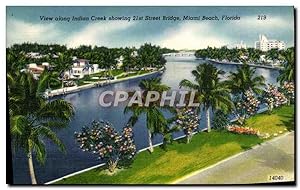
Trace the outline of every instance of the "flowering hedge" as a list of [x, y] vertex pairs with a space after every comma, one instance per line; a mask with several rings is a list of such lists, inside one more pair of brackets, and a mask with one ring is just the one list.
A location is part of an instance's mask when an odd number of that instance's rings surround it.
[[253, 135], [257, 135], [258, 133], [257, 131], [251, 128], [247, 127], [242, 127], [235, 125], [231, 125], [227, 127], [227, 130], [234, 133], [241, 134]]
[[84, 151], [88, 151], [98, 155], [100, 159], [101, 159], [107, 163], [110, 172], [114, 172], [117, 167], [122, 167], [132, 163], [134, 157], [136, 153], [136, 148], [133, 139], [133, 133], [132, 128], [128, 127], [129, 126], [124, 127], [121, 135], [116, 131], [110, 123], [102, 121], [94, 121], [91, 123], [91, 127], [86, 127], [88, 126], [83, 127], [80, 133], [75, 132], [75, 137], [80, 145], [80, 148]]

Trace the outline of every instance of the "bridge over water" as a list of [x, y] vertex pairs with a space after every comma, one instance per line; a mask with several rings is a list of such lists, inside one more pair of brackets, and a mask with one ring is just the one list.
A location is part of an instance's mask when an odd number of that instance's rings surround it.
[[191, 51], [187, 52], [183, 52], [169, 53], [163, 54], [164, 57], [170, 56], [171, 57], [190, 57], [194, 56], [195, 52]]

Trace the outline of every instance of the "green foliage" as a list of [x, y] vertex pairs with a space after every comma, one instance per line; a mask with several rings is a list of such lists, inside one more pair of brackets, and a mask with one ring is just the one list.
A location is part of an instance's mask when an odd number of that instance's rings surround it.
[[221, 110], [216, 110], [214, 114], [213, 123], [213, 128], [216, 129], [223, 129], [230, 124], [230, 122], [228, 118], [228, 114], [226, 114]]
[[43, 74], [41, 80], [36, 81], [31, 74], [18, 72], [12, 73], [7, 73], [8, 83], [9, 111], [9, 116], [10, 132], [12, 141], [11, 142], [13, 149], [22, 149], [28, 157], [28, 159], [31, 159], [31, 155], [35, 155], [39, 163], [44, 164], [46, 157], [46, 150], [44, 142], [44, 139], [48, 139], [56, 145], [58, 146], [61, 151], [65, 151], [63, 143], [58, 138], [53, 130], [66, 127], [70, 119], [74, 113], [73, 105], [61, 99], [57, 99], [52, 101], [47, 101], [41, 96], [41, 92], [43, 92], [47, 83], [49, 77], [47, 74]]
[[55, 144], [59, 146], [60, 150], [64, 150], [64, 146], [52, 130], [56, 128], [60, 128], [67, 127], [67, 124], [74, 113], [73, 108], [71, 104], [61, 99], [54, 100], [49, 102], [43, 99], [40, 95], [39, 91], [42, 85], [42, 81], [40, 82], [35, 81], [30, 74], [20, 74], [16, 81], [10, 81], [9, 86], [10, 90], [9, 95], [13, 100], [9, 101], [10, 125], [10, 130], [12, 137], [12, 144], [14, 148], [24, 150], [27, 155], [33, 151], [36, 153], [38, 161], [43, 163], [45, 159], [45, 148], [42, 138], [48, 138]]
[[295, 82], [295, 61], [294, 48], [290, 48], [281, 55], [282, 58], [285, 62], [284, 68], [281, 72], [280, 70], [280, 74], [277, 80], [282, 84], [284, 84], [284, 82]]
[[197, 98], [204, 106], [205, 110], [212, 106], [213, 109], [217, 109], [230, 110], [233, 105], [230, 99], [230, 93], [229, 89], [225, 83], [220, 81], [219, 75], [223, 75], [225, 73], [221, 70], [219, 70], [211, 64], [206, 63], [198, 65], [196, 69], [191, 72], [195, 79], [195, 83], [185, 79], [180, 82], [180, 87], [185, 87], [196, 91], [200, 94]]
[[[196, 99], [203, 105], [203, 109], [209, 114], [209, 108], [212, 108], [212, 110], [220, 109], [226, 112], [232, 110], [234, 105], [231, 100], [230, 94], [230, 90], [226, 82], [220, 80], [219, 75], [223, 75], [225, 73], [221, 70], [219, 70], [211, 64], [205, 63], [197, 66], [196, 70], [191, 71], [194, 78], [194, 82], [185, 79], [180, 82], [179, 86], [194, 90], [198, 93]], [[210, 126], [209, 115], [208, 114], [207, 119], [207, 128], [209, 132]]]
[[[166, 143], [167, 142], [170, 136], [171, 132], [172, 131], [176, 129], [169, 128], [169, 123], [167, 119], [163, 116], [162, 109], [166, 109], [167, 110], [171, 113], [175, 113], [175, 109], [171, 107], [165, 106], [166, 107], [161, 107], [160, 108], [159, 103], [158, 101], [156, 102], [152, 102], [147, 106], [141, 106], [137, 104], [133, 104], [132, 106], [127, 106], [125, 107], [124, 112], [125, 113], [131, 112], [131, 116], [128, 122], [129, 125], [134, 126], [140, 117], [144, 114], [146, 115], [146, 126], [148, 130], [150, 136], [153, 136], [153, 134], [163, 134]], [[154, 91], [161, 92], [166, 91], [170, 89], [168, 86], [161, 84], [161, 79], [159, 78], [153, 78], [149, 79], [144, 79], [140, 82], [139, 86], [143, 91], [141, 99], [144, 101], [149, 91]], [[149, 144], [153, 144], [150, 141]], [[151, 139], [148, 140], [151, 141]], [[151, 146], [150, 149], [152, 148]]]
[[[7, 65], [9, 71], [20, 70], [30, 63], [37, 63], [48, 62], [52, 64], [54, 70], [60, 73], [69, 70], [72, 64], [72, 56], [89, 60], [91, 64], [98, 64], [101, 69], [109, 69], [116, 68], [117, 60], [122, 55], [124, 59], [122, 69], [126, 71], [131, 69], [136, 70], [146, 67], [152, 67], [159, 68], [163, 66], [166, 62], [162, 55], [164, 53], [174, 52], [175, 51], [146, 43], [138, 48], [133, 47], [117, 48], [112, 48], [93, 46], [95, 47], [83, 45], [76, 48], [71, 48], [67, 49], [67, 47], [55, 44], [24, 43], [22, 44], [16, 44], [8, 48], [7, 49]], [[31, 52], [39, 53], [42, 57], [38, 58], [33, 58], [26, 55]]]
[[258, 76], [255, 74], [256, 70], [255, 68], [250, 68], [250, 66], [246, 64], [244, 64], [240, 67], [238, 67], [236, 72], [230, 72], [229, 78], [227, 82], [233, 94], [238, 95], [246, 92], [247, 90], [252, 89], [256, 94], [260, 94], [263, 92], [262, 87], [266, 86], [265, 85], [265, 79], [262, 75]]
[[287, 53], [291, 52], [289, 51], [294, 51], [294, 48], [289, 48], [285, 50], [272, 49], [266, 52], [263, 52], [260, 50], [252, 48], [240, 49], [234, 48], [230, 49], [225, 46], [224, 46], [220, 48], [215, 48], [209, 47], [205, 49], [200, 49], [195, 52], [195, 56], [198, 58], [207, 59], [225, 60], [229, 62], [247, 62], [257, 64], [266, 64], [260, 59], [263, 54], [266, 58], [272, 60], [283, 61], [287, 61], [286, 57], [285, 57]]

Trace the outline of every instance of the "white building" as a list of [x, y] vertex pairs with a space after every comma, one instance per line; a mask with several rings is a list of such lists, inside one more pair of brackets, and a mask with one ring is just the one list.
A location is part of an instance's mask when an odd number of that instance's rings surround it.
[[45, 62], [40, 65], [35, 64], [37, 63], [32, 63], [28, 64], [26, 69], [22, 69], [21, 72], [28, 72], [32, 73], [32, 74], [34, 78], [34, 79], [38, 80], [40, 76], [43, 72], [45, 69], [46, 68], [50, 69], [48, 68], [50, 68], [50, 64], [47, 62]]
[[259, 41], [256, 41], [255, 44], [255, 48], [260, 50], [263, 51], [267, 51], [273, 49], [278, 49], [280, 50], [285, 49], [285, 43], [282, 41], [271, 39], [273, 40], [266, 39], [268, 38], [264, 35], [259, 35]]
[[97, 64], [91, 64], [90, 65], [89, 60], [83, 59], [75, 59], [73, 62], [73, 63], [72, 67], [70, 71], [66, 71], [64, 74], [64, 78], [67, 79], [80, 79], [84, 77], [86, 75], [88, 75], [102, 71], [99, 69]]
[[123, 65], [124, 57], [121, 55], [120, 57], [116, 59], [117, 63], [116, 65], [117, 69], [120, 69]]
[[47, 56], [45, 55], [43, 55], [38, 52], [30, 52], [26, 54], [26, 57], [37, 59], [39, 59]]
[[246, 43], [245, 43], [242, 41], [239, 42], [241, 43], [231, 44], [225, 45], [226, 48], [231, 49], [236, 49], [234, 48], [239, 49], [246, 49], [247, 47]]

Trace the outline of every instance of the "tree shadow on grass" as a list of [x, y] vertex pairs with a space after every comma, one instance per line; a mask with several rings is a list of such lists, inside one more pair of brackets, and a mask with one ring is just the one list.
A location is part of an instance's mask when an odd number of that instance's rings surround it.
[[208, 146], [212, 148], [210, 149], [213, 149], [226, 144], [230, 144], [235, 143], [239, 145], [243, 150], [248, 150], [252, 147], [256, 145], [261, 143], [263, 140], [256, 136], [252, 135], [247, 135], [235, 134], [225, 131], [213, 131], [209, 133], [205, 132], [202, 132], [198, 134], [197, 134], [193, 137], [190, 143], [186, 145], [181, 147], [180, 144], [185, 143], [186, 143], [186, 139], [182, 139], [180, 140], [182, 141], [177, 144], [180, 145], [175, 148], [178, 153], [186, 153], [197, 150], [201, 149], [203, 147]]
[[285, 118], [280, 120], [282, 124], [283, 125], [277, 124], [277, 126], [281, 126], [284, 125], [288, 131], [293, 131], [295, 127], [295, 120], [294, 116], [292, 116], [285, 114], [280, 114], [279, 116], [283, 118]]
[[280, 121], [284, 124], [288, 131], [294, 131], [295, 127], [295, 124], [294, 119], [291, 119], [287, 121], [282, 120]]
[[175, 141], [179, 144], [187, 144], [187, 137], [182, 138]]

